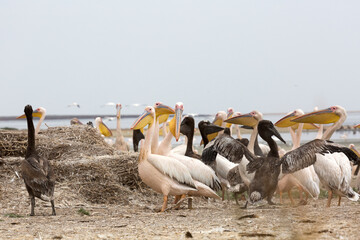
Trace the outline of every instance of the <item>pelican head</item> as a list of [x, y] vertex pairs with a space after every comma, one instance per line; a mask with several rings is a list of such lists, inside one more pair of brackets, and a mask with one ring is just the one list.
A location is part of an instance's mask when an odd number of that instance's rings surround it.
[[245, 114], [236, 115], [230, 118], [225, 120], [225, 122], [235, 124], [243, 125], [247, 126], [252, 127], [256, 126], [261, 119], [262, 121], [263, 116], [262, 113], [261, 113], [257, 111], [252, 111], [252, 112]]
[[224, 121], [225, 119], [226, 121], [226, 117], [227, 115], [225, 111], [219, 111], [215, 116], [215, 117], [212, 123], [218, 126], [221, 126]]
[[117, 118], [120, 118], [120, 113], [122, 108], [122, 104], [118, 103], [116, 104], [117, 116], [116, 114]]
[[[279, 120], [275, 123], [275, 126], [282, 128], [291, 127], [294, 129], [296, 129], [299, 127], [299, 123], [297, 123], [293, 121], [292, 120], [296, 118], [304, 115], [304, 114], [303, 110], [299, 109], [297, 109], [289, 113], [284, 117]], [[311, 123], [306, 123], [303, 125], [303, 129], [317, 129], [319, 128], [315, 125]]]
[[101, 117], [97, 117], [95, 120], [95, 124], [96, 128], [100, 131], [100, 133], [106, 137], [110, 137], [112, 136], [112, 132], [111, 131], [103, 122]]
[[301, 116], [293, 119], [291, 121], [299, 123], [309, 123], [326, 124], [333, 123], [337, 122], [340, 118], [340, 117], [345, 116], [346, 118], [346, 111], [343, 107], [339, 106], [333, 106], [322, 110], [314, 111], [310, 113]]
[[274, 136], [276, 137], [285, 144], [286, 144], [285, 140], [281, 137], [280, 133], [279, 133], [271, 121], [267, 120], [260, 120], [258, 126], [259, 135], [265, 140], [266, 140]]
[[159, 124], [161, 124], [167, 121], [170, 114], [174, 114], [175, 112], [175, 110], [169, 106], [162, 104], [164, 103], [158, 102], [154, 105], [156, 116], [156, 117], [159, 121]]
[[130, 129], [136, 130], [138, 129], [142, 129], [147, 125], [153, 123], [154, 118], [155, 114], [155, 110], [154, 107], [150, 106], [147, 106], [144, 111], [142, 115], [139, 116], [131, 126]]
[[227, 110], [227, 118], [228, 118], [232, 117], [234, 113], [234, 109], [231, 107], [230, 106]]
[[[40, 118], [44, 115], [46, 114], [46, 109], [42, 107], [38, 107], [40, 108], [35, 109], [32, 114], [33, 117], [37, 117]], [[22, 115], [17, 117], [16, 119], [26, 118], [25, 114]]]
[[354, 144], [350, 144], [349, 147], [360, 159], [360, 154], [355, 147]]

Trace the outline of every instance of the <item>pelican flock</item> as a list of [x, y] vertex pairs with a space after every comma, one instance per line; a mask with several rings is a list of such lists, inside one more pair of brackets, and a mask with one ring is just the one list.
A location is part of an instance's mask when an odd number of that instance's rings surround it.
[[[273, 197], [277, 191], [280, 196], [280, 203], [283, 204], [282, 197], [283, 192], [287, 192], [293, 206], [295, 204], [291, 192], [294, 187], [300, 191], [300, 204], [307, 204], [309, 195], [312, 201], [316, 201], [319, 197], [321, 189], [326, 189], [328, 198], [326, 207], [330, 207], [334, 193], [338, 196], [338, 207], [343, 197], [351, 201], [358, 201], [360, 195], [352, 188], [359, 189], [360, 181], [358, 175], [360, 162], [359, 153], [353, 144], [345, 147], [331, 141], [332, 134], [341, 127], [347, 116], [346, 110], [340, 105], [305, 113], [300, 108], [290, 112], [275, 123], [265, 119], [262, 113], [255, 110], [244, 115], [230, 107], [225, 111], [217, 111], [213, 121], [202, 120], [196, 124], [194, 117], [190, 115], [183, 115], [185, 105], [179, 101], [173, 108], [158, 101], [152, 106], [146, 106], [143, 112], [131, 126], [133, 141], [133, 149], [126, 143], [121, 127], [121, 113], [122, 105], [109, 102], [102, 106], [116, 106], [116, 139], [112, 146], [118, 150], [139, 152], [138, 163], [138, 173], [142, 181], [149, 187], [163, 196], [163, 203], [159, 212], [167, 211], [169, 197], [173, 196], [177, 205], [185, 198], [199, 197], [225, 200], [225, 194], [233, 193], [238, 204], [237, 194], [247, 193], [245, 207], [251, 206], [262, 200], [266, 200], [269, 205], [274, 205]], [[36, 159], [35, 138], [46, 115], [46, 108], [40, 107], [33, 112], [27, 105], [24, 115], [18, 116], [28, 120], [29, 141], [27, 154], [22, 166], [24, 180], [31, 199], [31, 215], [34, 215], [35, 197], [50, 201], [55, 216], [53, 174], [50, 166], [46, 160]], [[279, 147], [278, 143], [287, 144], [279, 132], [279, 128], [288, 128], [292, 141], [291, 149], [287, 151]], [[95, 126], [105, 138], [110, 138], [112, 133], [99, 116], [95, 121]], [[304, 130], [318, 131], [317, 135], [312, 141], [302, 142], [301, 137]], [[201, 137], [201, 146], [194, 144], [196, 125]], [[34, 170], [30, 168], [35, 160], [45, 169]], [[243, 138], [241, 132], [244, 128], [251, 132], [249, 139]], [[174, 143], [180, 139], [182, 134], [185, 139], [184, 143], [173, 148]], [[33, 126], [32, 117], [40, 117], [36, 130]], [[82, 124], [76, 117], [70, 124]], [[144, 104], [124, 105], [127, 106], [143, 106]], [[352, 128], [360, 128], [360, 123]], [[332, 126], [323, 127], [327, 124]]]

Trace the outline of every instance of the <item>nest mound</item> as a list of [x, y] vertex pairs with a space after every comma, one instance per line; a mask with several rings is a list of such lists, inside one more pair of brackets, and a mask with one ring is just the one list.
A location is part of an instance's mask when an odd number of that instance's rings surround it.
[[93, 203], [111, 203], [127, 202], [128, 197], [134, 190], [146, 188], [143, 184], [138, 174], [137, 165], [138, 153], [123, 153], [119, 155], [107, 156], [102, 156], [93, 158], [76, 160], [59, 162], [58, 160], [52, 164], [56, 177], [57, 182], [66, 184], [71, 189], [81, 194], [86, 201]]
[[[68, 127], [52, 127], [42, 131], [36, 136], [36, 149], [40, 155], [50, 160], [62, 158], [71, 158], [87, 156], [113, 155], [115, 150], [106, 143], [101, 135], [93, 128], [87, 125], [73, 125]], [[21, 157], [25, 156], [27, 145], [27, 130], [0, 130], [0, 157], [5, 157], [9, 156], [14, 157]]]
[[[138, 153], [117, 151], [106, 143], [103, 138], [94, 128], [84, 125], [73, 126], [67, 127], [54, 127], [40, 132], [36, 137], [36, 149], [41, 156], [50, 160], [56, 179], [55, 194], [59, 200], [64, 199], [66, 202], [75, 197], [79, 200], [92, 203], [103, 204], [121, 203], [125, 204], [129, 202], [132, 197], [139, 195], [146, 198], [150, 194], [147, 187], [143, 184], [138, 174]], [[0, 181], [16, 183], [19, 185], [13, 187], [11, 183], [7, 188], [0, 189], [0, 193], [11, 196], [4, 193], [4, 189], [11, 189], [16, 192], [19, 186], [24, 189], [22, 180], [17, 176], [21, 175], [20, 170], [20, 165], [24, 158], [27, 146], [27, 131], [16, 131], [2, 130], [0, 134]], [[20, 181], [12, 181], [17, 178]]]
[[[61, 204], [66, 203], [66, 205], [75, 205], [82, 202], [96, 204], [118, 204], [129, 205], [134, 199], [143, 200], [146, 202], [153, 198], [155, 193], [143, 184], [138, 174], [137, 165], [139, 153], [123, 152], [115, 155], [99, 156], [70, 160], [64, 159], [53, 161], [51, 163], [56, 179], [55, 192], [55, 201]], [[17, 202], [20, 194], [26, 203], [27, 193], [22, 179], [18, 177], [20, 174], [20, 165], [24, 158], [18, 157], [7, 157], [0, 160], [0, 181], [4, 183], [0, 188], [0, 200]]]

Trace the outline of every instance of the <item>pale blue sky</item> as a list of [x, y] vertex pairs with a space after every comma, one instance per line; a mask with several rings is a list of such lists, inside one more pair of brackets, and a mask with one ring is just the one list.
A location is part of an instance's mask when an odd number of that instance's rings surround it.
[[[48, 109], [48, 114], [85, 114], [112, 113], [115, 109], [99, 107], [106, 102], [137, 103], [152, 103], [159, 101], [172, 105], [179, 101], [184, 102], [185, 112], [198, 113], [213, 113], [231, 106], [237, 111], [248, 112], [255, 109], [264, 112], [288, 112], [299, 107], [310, 112], [315, 105], [321, 108], [337, 104], [349, 110], [360, 110], [358, 100], [360, 85], [360, 1], [239, 1], [180, 0], [136, 1], [65, 0], [61, 1], [0, 0], [0, 79], [1, 83], [0, 106], [2, 116], [22, 114], [25, 103], [30, 103], [35, 107], [42, 106]], [[141, 108], [127, 108], [122, 113], [141, 113]], [[80, 109], [66, 107], [74, 101], [82, 105]]]

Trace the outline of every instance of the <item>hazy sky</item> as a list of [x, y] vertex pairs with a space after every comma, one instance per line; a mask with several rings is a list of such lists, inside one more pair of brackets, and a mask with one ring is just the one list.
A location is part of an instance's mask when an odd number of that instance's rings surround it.
[[[0, 0], [0, 46], [1, 116], [22, 114], [24, 105], [30, 103], [35, 107], [42, 106], [48, 109], [48, 114], [84, 114], [113, 113], [116, 109], [100, 107], [107, 102], [119, 102], [124, 105], [134, 103], [152, 103], [160, 101], [173, 106], [178, 100], [184, 103], [186, 113], [213, 113], [231, 106], [244, 113], [255, 109], [264, 112], [288, 112], [297, 108], [310, 112], [315, 105], [322, 108], [337, 104], [349, 110], [359, 110], [360, 68], [360, 1], [287, 1], [214, 1], [206, 0], [110, 1], [90, 0], [34, 1]], [[143, 107], [122, 109], [124, 114], [141, 113]], [[82, 105], [80, 109], [66, 107], [74, 101]]]

